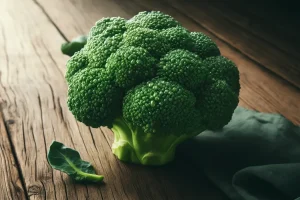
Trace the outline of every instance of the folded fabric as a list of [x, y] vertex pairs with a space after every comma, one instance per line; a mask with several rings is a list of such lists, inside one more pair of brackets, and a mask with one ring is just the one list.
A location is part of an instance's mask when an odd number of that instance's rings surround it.
[[269, 113], [263, 113], [239, 107], [234, 112], [231, 122], [221, 130], [215, 131], [205, 131], [198, 136], [180, 145], [178, 151], [179, 156], [183, 155], [194, 162], [198, 168], [202, 170], [216, 186], [220, 188], [230, 199], [235, 200], [300, 200], [300, 126], [295, 125], [284, 117], [282, 115]]

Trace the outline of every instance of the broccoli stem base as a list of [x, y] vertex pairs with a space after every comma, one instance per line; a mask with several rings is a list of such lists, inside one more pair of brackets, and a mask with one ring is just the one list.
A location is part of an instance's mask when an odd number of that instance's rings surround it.
[[118, 117], [114, 122], [112, 128], [113, 133], [114, 131], [114, 142], [112, 146], [112, 152], [117, 156], [119, 160], [138, 164], [147, 165], [162, 165], [166, 164], [170, 162], [174, 159], [176, 147], [178, 144], [191, 137], [192, 136], [184, 135], [180, 136], [169, 134], [157, 133], [153, 134], [145, 133], [141, 128], [132, 126], [128, 123], [121, 117]]

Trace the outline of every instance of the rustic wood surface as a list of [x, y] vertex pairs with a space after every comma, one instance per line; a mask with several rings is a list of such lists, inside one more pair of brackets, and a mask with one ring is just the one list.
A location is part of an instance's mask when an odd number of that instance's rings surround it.
[[[22, 179], [20, 178], [21, 174], [19, 173], [16, 161], [12, 152], [8, 134], [5, 127], [3, 119], [1, 113], [0, 116], [0, 165], [1, 163], [0, 170], [0, 175], [1, 179], [0, 184], [0, 191], [1, 199], [7, 199], [11, 200], [20, 199], [25, 199], [25, 194], [23, 186]], [[13, 123], [13, 121], [8, 121], [8, 123]]]
[[[233, 8], [219, 4], [194, 4], [190, 1], [102, 0], [0, 0], [0, 104], [1, 108], [0, 123], [0, 175], [3, 179], [0, 183], [0, 199], [87, 199], [124, 200], [129, 199], [154, 200], [209, 199], [218, 200], [227, 198], [208, 181], [206, 177], [191, 164], [183, 160], [176, 159], [172, 164], [160, 168], [146, 167], [122, 163], [111, 154], [112, 132], [106, 128], [92, 129], [76, 121], [68, 109], [66, 103], [66, 95], [67, 87], [64, 79], [65, 65], [68, 58], [60, 53], [60, 44], [82, 34], [86, 34], [94, 23], [102, 17], [117, 16], [128, 18], [144, 10], [160, 10], [173, 16], [190, 30], [203, 32], [209, 35], [219, 46], [223, 55], [233, 60], [238, 66], [241, 77], [241, 87], [240, 106], [267, 112], [277, 112], [300, 125], [300, 84], [299, 51], [296, 44], [284, 39], [279, 35], [266, 30], [262, 26], [249, 24], [247, 16], [241, 17], [241, 13], [235, 12]], [[83, 185], [72, 182], [68, 176], [50, 168], [46, 158], [47, 150], [52, 140], [57, 140], [79, 151], [83, 159], [92, 162], [97, 172], [105, 176], [105, 185]], [[229, 15], [223, 16], [228, 10], [232, 11]]]

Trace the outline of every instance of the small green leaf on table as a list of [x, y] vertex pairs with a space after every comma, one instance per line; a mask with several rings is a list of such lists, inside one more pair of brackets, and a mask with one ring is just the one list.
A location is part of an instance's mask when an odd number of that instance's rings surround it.
[[75, 150], [67, 147], [63, 144], [59, 142], [55, 141], [53, 141], [49, 148], [48, 157], [49, 164], [54, 168], [67, 174], [76, 181], [78, 182], [87, 183], [91, 182], [95, 183], [102, 182], [104, 177], [101, 175], [97, 175], [91, 163], [82, 160], [78, 152]]
[[74, 39], [70, 42], [63, 43], [61, 46], [61, 50], [63, 54], [70, 56], [73, 56], [76, 52], [81, 50], [87, 42], [87, 36], [83, 35], [81, 36], [80, 36]]

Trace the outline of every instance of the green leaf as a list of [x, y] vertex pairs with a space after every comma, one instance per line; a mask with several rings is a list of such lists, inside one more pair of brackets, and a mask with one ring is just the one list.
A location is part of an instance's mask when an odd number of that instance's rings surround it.
[[67, 174], [76, 181], [79, 182], [102, 182], [104, 177], [101, 175], [96, 175], [94, 169], [90, 163], [82, 160], [79, 154], [76, 150], [69, 148], [65, 146], [61, 143], [56, 141], [53, 141], [49, 148], [48, 157], [49, 164], [55, 169], [59, 170]]
[[81, 36], [80, 36], [74, 39], [70, 42], [63, 43], [61, 46], [61, 50], [63, 54], [70, 56], [72, 56], [78, 51], [82, 49], [87, 42], [87, 36], [83, 35]]

